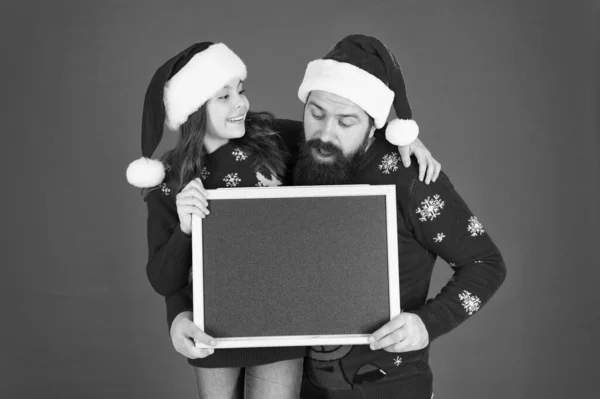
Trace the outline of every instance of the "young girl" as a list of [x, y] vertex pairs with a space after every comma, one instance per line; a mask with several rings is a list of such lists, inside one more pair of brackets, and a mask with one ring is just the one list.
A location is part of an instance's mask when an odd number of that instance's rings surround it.
[[[291, 175], [288, 171], [303, 135], [301, 122], [275, 119], [271, 114], [251, 112], [243, 88], [246, 71], [244, 63], [225, 45], [206, 42], [190, 46], [159, 68], [151, 80], [144, 102], [142, 132], [142, 158], [131, 163], [127, 171], [128, 182], [143, 189], [148, 209], [147, 225], [149, 252], [147, 274], [153, 288], [161, 295], [171, 298], [187, 286], [191, 267], [191, 216], [196, 214], [203, 218], [209, 214], [205, 188], [271, 186], [288, 184]], [[233, 398], [244, 389], [246, 398], [298, 398], [305, 347], [283, 347], [279, 348], [259, 348], [204, 350], [197, 359], [187, 359], [194, 369], [200, 398]], [[164, 155], [161, 162], [150, 159], [161, 139], [164, 122], [173, 130], [179, 129], [180, 137], [176, 147]], [[422, 156], [429, 153], [423, 146], [415, 148]], [[208, 343], [212, 338], [202, 333], [201, 340]], [[430, 159], [425, 160], [420, 163], [438, 164]], [[176, 315], [168, 315], [170, 324]], [[245, 377], [245, 383], [237, 383]]]

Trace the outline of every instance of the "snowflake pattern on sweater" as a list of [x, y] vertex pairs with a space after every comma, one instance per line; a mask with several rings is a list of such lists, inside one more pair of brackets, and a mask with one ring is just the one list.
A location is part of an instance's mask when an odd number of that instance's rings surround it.
[[161, 189], [163, 193], [167, 196], [169, 196], [171, 192], [171, 190], [166, 183], [163, 182], [160, 186]]
[[240, 149], [239, 148], [235, 148], [232, 153], [233, 156], [234, 154], [236, 162], [237, 161], [243, 161], [247, 159], [248, 157], [248, 155]]
[[390, 154], [386, 154], [382, 159], [379, 168], [383, 174], [389, 174], [398, 170], [398, 166], [397, 165], [400, 159], [400, 153], [394, 152]]
[[210, 174], [207, 169], [206, 166], [204, 166], [201, 171], [201, 178], [202, 180], [206, 180]]
[[270, 179], [265, 176], [261, 173], [257, 171], [256, 176], [258, 183], [254, 186], [261, 187], [271, 187], [278, 186], [282, 185], [282, 182], [276, 177], [272, 176]]
[[235, 187], [257, 187], [278, 186], [282, 185], [281, 179], [267, 173], [256, 170], [252, 167], [255, 158], [236, 145], [230, 142], [206, 157], [205, 165], [202, 172], [203, 176], [203, 181], [206, 188]]
[[434, 241], [440, 243], [438, 242], [442, 242], [445, 237], [444, 233], [439, 233], [435, 236], [437, 237], [434, 237]]
[[468, 230], [471, 234], [471, 236], [475, 237], [479, 235], [481, 235], [486, 232], [483, 228], [482, 224], [479, 222], [475, 216], [473, 216], [469, 218], [468, 223]]
[[441, 200], [439, 195], [435, 194], [432, 198], [428, 197], [421, 202], [421, 207], [417, 208], [416, 213], [421, 215], [419, 220], [423, 222], [429, 220], [433, 220], [440, 215], [445, 203]]
[[476, 296], [465, 290], [460, 294], [458, 296], [461, 301], [464, 308], [466, 312], [470, 315], [479, 310], [481, 304], [481, 300]]
[[236, 187], [240, 184], [241, 180], [238, 175], [237, 173], [231, 173], [226, 175], [223, 179], [224, 182], [226, 187]]

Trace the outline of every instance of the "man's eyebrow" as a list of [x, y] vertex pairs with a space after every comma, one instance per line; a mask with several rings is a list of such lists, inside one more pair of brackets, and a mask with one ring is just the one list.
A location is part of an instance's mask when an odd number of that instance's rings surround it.
[[335, 115], [342, 118], [350, 118], [359, 119], [359, 116], [357, 114], [351, 113], [349, 114], [341, 114]]
[[309, 100], [309, 103], [308, 101], [307, 105], [311, 105], [319, 109], [320, 111], [325, 112], [325, 110], [320, 106], [316, 104], [313, 100]]
[[[342, 118], [353, 118], [358, 120], [360, 119], [358, 115], [359, 114], [352, 113], [348, 113], [350, 114], [338, 114], [335, 116]], [[307, 105], [311, 105], [319, 109], [320, 111], [325, 112], [326, 112], [324, 108], [315, 103], [313, 100], [309, 100], [307, 103]]]

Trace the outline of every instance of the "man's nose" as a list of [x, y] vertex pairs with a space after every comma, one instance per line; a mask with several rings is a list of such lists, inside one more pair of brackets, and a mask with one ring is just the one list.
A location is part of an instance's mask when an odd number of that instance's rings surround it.
[[323, 121], [323, 125], [321, 130], [320, 139], [324, 142], [329, 142], [333, 140], [335, 136], [335, 127], [333, 118], [329, 118]]

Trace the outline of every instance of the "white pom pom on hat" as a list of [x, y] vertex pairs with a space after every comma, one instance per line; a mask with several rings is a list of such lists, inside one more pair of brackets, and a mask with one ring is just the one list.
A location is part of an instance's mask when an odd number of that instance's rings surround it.
[[161, 184], [165, 177], [165, 172], [164, 165], [159, 160], [143, 157], [142, 157], [130, 163], [126, 172], [127, 181], [132, 185], [136, 187], [143, 188], [151, 187]]
[[394, 119], [388, 123], [385, 133], [386, 140], [393, 144], [399, 146], [404, 146], [413, 142], [418, 136], [419, 132], [419, 128], [417, 124], [414, 120], [400, 119]]

